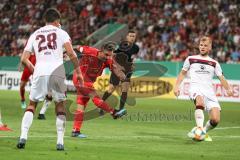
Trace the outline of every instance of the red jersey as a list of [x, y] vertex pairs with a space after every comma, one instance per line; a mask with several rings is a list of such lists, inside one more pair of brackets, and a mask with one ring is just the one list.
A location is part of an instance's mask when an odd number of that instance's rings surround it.
[[108, 67], [108, 68], [112, 69], [112, 65], [113, 63], [112, 59], [108, 59], [105, 61], [99, 59], [98, 56], [99, 50], [95, 48], [87, 46], [80, 46], [80, 48], [79, 49], [82, 54], [81, 58], [79, 60], [80, 69], [82, 73], [84, 80], [84, 82], [89, 82], [94, 83], [99, 75], [100, 77], [104, 69]]

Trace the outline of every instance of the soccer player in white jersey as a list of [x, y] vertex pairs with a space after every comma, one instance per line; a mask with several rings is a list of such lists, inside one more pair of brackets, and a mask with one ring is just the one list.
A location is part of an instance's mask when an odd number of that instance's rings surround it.
[[[66, 86], [64, 83], [65, 76], [65, 72], [63, 64], [63, 49], [65, 48], [70, 59], [74, 65], [75, 70], [77, 73], [78, 80], [82, 83], [82, 77], [81, 73], [79, 69], [77, 57], [72, 47], [71, 41], [68, 33], [61, 29], [60, 28], [60, 13], [56, 9], [50, 8], [45, 12], [44, 17], [46, 25], [35, 31], [29, 38], [24, 50], [23, 54], [21, 58], [22, 63], [30, 69], [33, 73], [33, 79], [29, 97], [30, 103], [27, 108], [23, 117], [21, 127], [21, 133], [17, 148], [22, 149], [25, 147], [26, 139], [27, 141], [28, 132], [33, 120], [33, 116], [38, 102], [44, 100], [45, 96], [50, 92], [55, 102], [56, 111], [57, 145], [57, 150], [64, 150], [64, 145], [63, 140], [65, 128], [66, 119], [65, 108], [64, 106], [66, 98], [65, 96]], [[31, 53], [35, 53], [36, 57], [36, 61], [35, 68], [32, 64], [28, 59]]]
[[[223, 75], [221, 67], [217, 61], [209, 57], [209, 54], [212, 48], [212, 42], [211, 38], [207, 36], [203, 36], [200, 40], [199, 47], [200, 54], [187, 57], [185, 61], [182, 69], [177, 78], [176, 83], [174, 88], [174, 92], [175, 96], [179, 96], [180, 92], [180, 88], [179, 87], [186, 75], [189, 71], [190, 81], [190, 87], [189, 91], [190, 97], [194, 102], [196, 107], [195, 114], [195, 119], [197, 127], [201, 127], [207, 132], [212, 129], [216, 127], [220, 120], [220, 112], [221, 108], [216, 97], [212, 83], [213, 76], [216, 75], [229, 96], [234, 95], [228, 83]], [[209, 118], [204, 127], [204, 109], [209, 113]], [[209, 142], [212, 139], [207, 135]]]

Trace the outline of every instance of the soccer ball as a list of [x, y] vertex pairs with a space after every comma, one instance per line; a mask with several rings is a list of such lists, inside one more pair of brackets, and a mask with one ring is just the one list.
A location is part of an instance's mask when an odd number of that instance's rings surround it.
[[188, 136], [194, 140], [199, 141], [203, 141], [205, 139], [206, 133], [206, 132], [203, 128], [199, 127], [194, 127], [188, 135]]

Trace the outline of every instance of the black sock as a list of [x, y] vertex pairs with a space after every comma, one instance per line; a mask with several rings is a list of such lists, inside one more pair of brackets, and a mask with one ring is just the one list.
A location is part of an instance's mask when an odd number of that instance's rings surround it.
[[210, 123], [213, 128], [214, 128], [219, 124], [215, 122], [216, 121], [210, 120]]
[[123, 109], [127, 99], [127, 92], [122, 92], [122, 94], [120, 100], [120, 104], [119, 108], [120, 110]]
[[110, 94], [107, 90], [103, 95], [102, 98], [104, 101], [110, 96], [111, 96], [111, 92]]

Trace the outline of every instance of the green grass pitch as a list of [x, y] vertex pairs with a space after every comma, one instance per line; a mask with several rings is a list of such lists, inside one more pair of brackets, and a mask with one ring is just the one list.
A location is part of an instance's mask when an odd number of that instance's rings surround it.
[[[186, 134], [194, 126], [193, 111], [193, 104], [189, 101], [161, 99], [137, 99], [137, 106], [127, 106], [128, 111], [128, 115], [121, 119], [113, 120], [109, 115], [85, 121], [82, 130], [89, 138], [83, 139], [74, 138], [70, 137], [72, 121], [67, 121], [65, 144], [65, 151], [61, 152], [56, 151], [55, 147], [56, 143], [56, 133], [54, 107], [52, 103], [46, 114], [47, 120], [41, 121], [36, 118], [42, 104], [39, 104], [37, 113], [35, 115], [33, 123], [29, 133], [29, 137], [26, 146], [24, 150], [19, 150], [15, 147], [20, 133], [20, 127], [23, 111], [20, 107], [19, 97], [18, 92], [12, 91], [0, 91], [0, 106], [2, 114], [2, 120], [14, 131], [10, 132], [0, 131], [0, 160], [43, 160], [66, 159], [72, 160], [76, 159], [83, 160], [111, 160], [115, 159], [120, 160], [166, 160], [171, 159], [186, 160], [191, 159], [198, 160], [208, 160], [212, 159], [225, 160], [239, 160], [240, 154], [240, 107], [239, 103], [221, 103], [222, 109], [221, 122], [217, 128], [209, 133], [213, 137], [213, 142], [195, 142], [187, 138]], [[94, 109], [92, 103], [90, 103], [88, 109]], [[68, 96], [74, 100], [75, 96]]]

